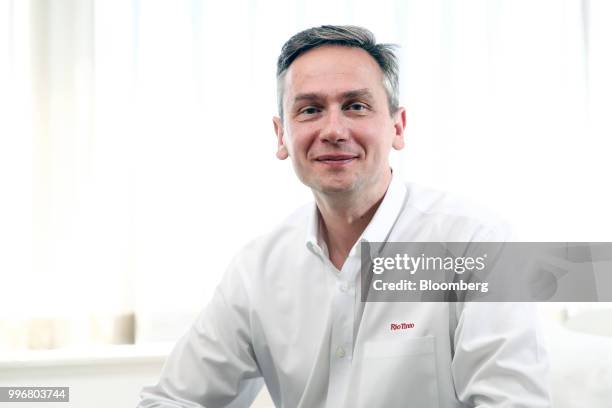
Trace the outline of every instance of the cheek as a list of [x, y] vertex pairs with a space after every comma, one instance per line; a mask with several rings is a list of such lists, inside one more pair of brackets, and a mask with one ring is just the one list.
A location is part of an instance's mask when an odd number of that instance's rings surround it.
[[363, 132], [361, 139], [357, 141], [364, 149], [372, 155], [383, 155], [391, 149], [393, 141], [393, 130], [389, 130], [383, 123], [379, 126], [373, 126], [366, 130], [368, 132]]
[[312, 133], [306, 131], [304, 129], [300, 129], [297, 131], [292, 131], [289, 140], [289, 145], [290, 153], [295, 158], [299, 160], [304, 160], [307, 155], [310, 148], [314, 139], [315, 138], [308, 136]]

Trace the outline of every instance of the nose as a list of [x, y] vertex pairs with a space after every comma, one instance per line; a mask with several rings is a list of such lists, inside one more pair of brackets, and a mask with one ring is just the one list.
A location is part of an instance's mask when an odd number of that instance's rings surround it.
[[324, 123], [320, 133], [320, 139], [324, 142], [335, 144], [339, 144], [348, 140], [348, 129], [345, 124], [342, 109], [329, 109], [327, 114], [324, 119]]

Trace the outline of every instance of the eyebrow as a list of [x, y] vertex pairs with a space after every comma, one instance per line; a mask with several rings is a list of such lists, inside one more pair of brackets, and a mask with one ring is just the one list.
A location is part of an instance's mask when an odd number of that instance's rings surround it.
[[[345, 92], [340, 95], [342, 99], [349, 99], [361, 97], [369, 99], [373, 99], [372, 93], [366, 88], [361, 89], [353, 90]], [[294, 98], [293, 103], [294, 104], [300, 101], [306, 100], [308, 101], [325, 99], [325, 95], [320, 93], [302, 93], [304, 94], [299, 94]]]

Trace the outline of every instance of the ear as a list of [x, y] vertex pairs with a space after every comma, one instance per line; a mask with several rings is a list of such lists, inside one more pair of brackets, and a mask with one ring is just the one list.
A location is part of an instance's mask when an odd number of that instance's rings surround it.
[[404, 141], [404, 132], [406, 125], [406, 111], [404, 107], [399, 107], [397, 111], [394, 115], [394, 125], [395, 133], [392, 145], [395, 150], [401, 150], [405, 146]]
[[277, 137], [277, 150], [276, 155], [279, 160], [284, 160], [289, 157], [289, 153], [286, 144], [285, 146], [283, 125], [281, 119], [278, 117], [273, 117], [273, 121], [275, 133]]

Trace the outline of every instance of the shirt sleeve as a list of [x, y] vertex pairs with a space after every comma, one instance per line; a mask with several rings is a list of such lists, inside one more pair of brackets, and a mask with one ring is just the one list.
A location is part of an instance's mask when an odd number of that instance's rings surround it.
[[[454, 334], [454, 354], [451, 368], [458, 399], [468, 407], [485, 408], [551, 408], [548, 356], [538, 319], [537, 303], [527, 302], [466, 302], [456, 304], [456, 316], [457, 325]], [[500, 228], [490, 229], [475, 240], [482, 242], [489, 241], [504, 242], [513, 241], [516, 235], [506, 223]]]
[[536, 303], [501, 302], [497, 303], [473, 302], [464, 304], [461, 310], [455, 335], [455, 352], [452, 364], [452, 371], [458, 399], [469, 407], [485, 407], [542, 408], [551, 406], [549, 391], [549, 368], [547, 355], [538, 323]]
[[235, 265], [229, 268], [223, 280], [216, 290], [212, 300], [189, 330], [178, 342], [166, 361], [157, 385], [144, 388], [141, 393], [141, 400], [137, 408], [189, 408], [246, 407], [250, 405], [257, 395], [263, 384], [258, 366], [254, 354], [251, 341], [249, 297]]

